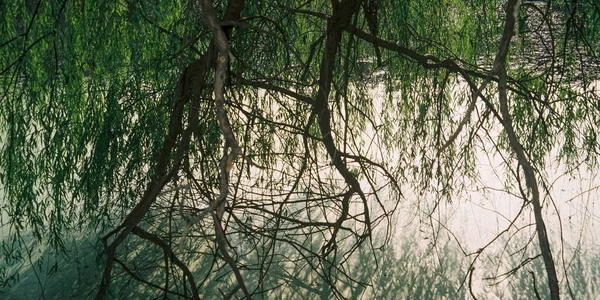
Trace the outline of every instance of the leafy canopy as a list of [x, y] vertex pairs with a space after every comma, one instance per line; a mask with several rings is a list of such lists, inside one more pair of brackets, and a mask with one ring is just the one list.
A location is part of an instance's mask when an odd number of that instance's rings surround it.
[[[513, 187], [523, 182], [519, 167], [529, 164], [537, 183], [522, 184], [529, 191], [544, 182], [543, 166], [557, 148], [560, 161], [570, 167], [585, 163], [595, 168], [598, 152], [599, 94], [591, 87], [598, 78], [600, 35], [600, 9], [595, 1], [550, 1], [546, 6], [528, 2], [517, 7], [517, 16], [512, 25], [507, 14], [513, 2], [471, 0], [401, 1], [384, 0], [308, 1], [73, 1], [22, 0], [0, 2], [0, 187], [4, 249], [10, 249], [7, 262], [32, 249], [19, 241], [30, 232], [37, 240], [61, 249], [68, 232], [91, 230], [105, 235], [106, 267], [98, 294], [100, 298], [111, 279], [114, 259], [133, 277], [123, 244], [133, 242], [161, 248], [165, 256], [150, 259], [161, 276], [146, 275], [147, 285], [194, 298], [210, 280], [220, 278], [225, 293], [243, 293], [248, 297], [282, 288], [278, 280], [295, 274], [268, 273], [271, 266], [290, 264], [302, 272], [312, 272], [326, 284], [320, 292], [307, 286], [302, 293], [330, 293], [340, 298], [351, 294], [341, 286], [360, 286], [369, 282], [353, 282], [349, 259], [366, 245], [373, 253], [391, 238], [395, 208], [415, 195], [431, 194], [449, 200], [470, 185], [464, 178], [477, 178], [476, 149], [495, 146], [487, 151], [520, 159], [506, 161], [506, 168], [513, 171]], [[507, 58], [497, 63], [500, 42], [511, 41], [504, 28], [515, 25]], [[503, 87], [509, 92], [506, 116], [496, 95]], [[283, 257], [278, 254], [284, 245], [295, 249]], [[383, 242], [371, 236], [383, 231]]]

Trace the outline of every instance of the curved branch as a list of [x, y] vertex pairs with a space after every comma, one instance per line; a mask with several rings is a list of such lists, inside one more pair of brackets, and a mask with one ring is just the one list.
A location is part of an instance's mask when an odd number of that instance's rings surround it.
[[[238, 286], [243, 292], [246, 298], [251, 299], [251, 296], [246, 286], [239, 270], [235, 262], [229, 254], [227, 248], [227, 244], [222, 222], [229, 186], [229, 173], [236, 158], [241, 152], [238, 142], [233, 133], [225, 107], [225, 97], [224, 92], [230, 53], [227, 35], [217, 20], [217, 16], [210, 0], [205, 0], [200, 3], [203, 10], [205, 23], [213, 33], [213, 41], [218, 51], [215, 71], [214, 96], [217, 117], [219, 128], [225, 139], [225, 145], [220, 165], [220, 194], [213, 202], [216, 207], [216, 211], [213, 215], [217, 245], [226, 262], [232, 269], [238, 282]], [[228, 10], [225, 15], [225, 19], [239, 18], [244, 2], [243, 0], [229, 2]]]
[[313, 107], [313, 111], [318, 117], [318, 124], [323, 137], [322, 141], [332, 162], [332, 163], [345, 180], [350, 187], [349, 194], [342, 199], [342, 212], [333, 231], [331, 239], [322, 249], [325, 253], [326, 250], [330, 249], [342, 224], [348, 217], [349, 202], [353, 193], [358, 193], [365, 206], [365, 218], [366, 228], [365, 237], [371, 234], [371, 228], [368, 209], [366, 202], [366, 198], [360, 187], [358, 180], [355, 177], [348, 169], [345, 163], [341, 158], [340, 152], [333, 141], [331, 124], [330, 123], [331, 115], [328, 105], [328, 101], [333, 78], [334, 63], [341, 40], [342, 34], [345, 28], [351, 24], [352, 16], [358, 12], [359, 6], [359, 2], [355, 0], [347, 0], [340, 3], [333, 2], [333, 16], [327, 20], [327, 35], [324, 48], [324, 52], [320, 68], [319, 89]]
[[172, 262], [180, 268], [190, 284], [193, 297], [193, 299], [200, 299], [197, 289], [197, 286], [194, 280], [194, 277], [191, 272], [183, 262], [177, 258], [171, 247], [165, 242], [158, 237], [136, 226], [133, 228], [132, 233], [140, 237], [153, 243], [162, 248], [164, 252]]
[[510, 147], [516, 155], [519, 163], [522, 167], [525, 175], [525, 181], [532, 194], [531, 201], [533, 208], [536, 225], [536, 229], [541, 250], [547, 273], [551, 299], [555, 300], [559, 299], [559, 286], [554, 261], [552, 257], [550, 246], [545, 224], [542, 216], [542, 212], [539, 189], [533, 166], [525, 154], [523, 147], [518, 140], [514, 131], [508, 105], [506, 81], [506, 75], [505, 62], [512, 36], [514, 32], [521, 0], [511, 0], [508, 4], [506, 23], [498, 54], [494, 63], [494, 70], [498, 72], [499, 81], [498, 88], [499, 94], [500, 110], [504, 121], [502, 124], [507, 134]]

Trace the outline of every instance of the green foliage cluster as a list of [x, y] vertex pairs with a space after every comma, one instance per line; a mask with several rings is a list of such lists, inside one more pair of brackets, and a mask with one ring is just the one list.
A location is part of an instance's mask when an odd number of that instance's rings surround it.
[[[473, 88], [488, 79], [503, 31], [506, 4], [502, 1], [457, 0], [415, 1], [312, 1], [214, 1], [217, 18], [224, 18], [233, 4], [243, 4], [240, 17], [221, 24], [229, 43], [225, 106], [230, 126], [242, 149], [228, 180], [222, 179], [224, 159], [223, 121], [215, 107], [213, 84], [215, 80], [215, 39], [199, 1], [152, 1], [146, 0], [74, 1], [21, 0], [0, 2], [0, 204], [3, 260], [11, 264], [31, 253], [32, 246], [23, 239], [30, 233], [37, 242], [62, 250], [70, 232], [95, 232], [103, 234], [120, 225], [156, 186], [158, 196], [136, 227], [141, 228], [173, 249], [185, 249], [180, 258], [196, 274], [199, 287], [236, 292], [240, 286], [215, 245], [219, 229], [207, 217], [192, 223], [217, 198], [224, 182], [227, 195], [225, 237], [250, 243], [244, 253], [242, 245], [229, 244], [241, 271], [264, 269], [257, 279], [246, 281], [254, 294], [269, 293], [262, 285], [277, 276], [266, 271], [274, 260], [281, 259], [273, 274], [285, 273], [289, 266], [313, 272], [331, 289], [329, 296], [343, 297], [355, 291], [336, 288], [337, 280], [352, 282], [347, 269], [358, 248], [369, 246], [372, 254], [380, 245], [368, 238], [372, 227], [393, 227], [391, 217], [408, 190], [447, 199], [467, 188], [465, 177], [476, 178], [475, 152], [482, 147], [506, 157], [513, 156], [496, 100], [499, 77], [492, 76], [467, 123], [459, 125], [472, 100]], [[551, 5], [524, 4], [519, 10], [519, 31], [509, 55], [507, 68], [513, 129], [534, 168], [542, 168], [557, 148], [559, 158], [566, 166], [597, 165], [600, 95], [591, 87], [599, 78], [600, 8], [594, 0], [551, 1]], [[131, 234], [130, 238], [149, 245], [144, 251], [165, 251], [166, 267], [159, 259], [148, 262], [148, 273], [138, 274], [141, 279], [166, 270], [164, 289], [176, 294], [188, 292], [184, 270], [170, 271], [170, 253], [156, 243]], [[118, 263], [125, 271], [136, 259], [120, 247]], [[442, 284], [434, 294], [422, 293], [424, 297], [466, 292]], [[170, 171], [168, 181], [160, 187], [155, 177], [162, 164]], [[184, 132], [169, 140], [171, 125], [181, 121]], [[506, 160], [506, 166], [520, 181], [518, 163]], [[296, 250], [293, 255], [277, 252], [283, 244]], [[321, 247], [306, 247], [308, 238], [321, 241]], [[3, 270], [0, 283], [8, 284], [12, 274]], [[174, 112], [180, 100], [185, 102], [179, 120]], [[427, 286], [418, 286], [404, 292], [416, 295]], [[193, 137], [186, 140], [185, 129], [194, 128]], [[161, 284], [146, 284], [148, 289], [160, 290]], [[177, 151], [164, 152], [169, 141]], [[455, 131], [457, 139], [443, 149]], [[244, 262], [243, 257], [255, 257], [255, 262]]]

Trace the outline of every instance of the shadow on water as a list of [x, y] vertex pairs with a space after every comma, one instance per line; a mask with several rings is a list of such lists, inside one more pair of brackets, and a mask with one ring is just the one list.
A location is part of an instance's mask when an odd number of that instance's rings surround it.
[[[252, 257], [237, 256], [241, 263], [250, 268], [243, 270], [249, 286], [255, 287], [257, 298], [314, 299], [331, 299], [333, 295], [330, 284], [351, 299], [367, 298], [380, 299], [469, 299], [469, 289], [465, 282], [465, 271], [470, 261], [451, 240], [437, 242], [437, 246], [427, 245], [422, 248], [415, 234], [387, 248], [373, 250], [365, 246], [356, 251], [350, 268], [342, 270], [334, 268], [329, 271], [334, 279], [329, 283], [323, 278], [324, 274], [307, 265], [288, 263], [299, 255], [293, 247], [283, 244], [273, 253], [274, 257], [285, 257], [289, 260], [273, 260], [264, 279], [259, 284], [260, 270], [250, 267], [261, 262]], [[2, 290], [1, 299], [90, 299], [94, 297], [105, 259], [98, 237], [94, 235], [79, 235], [72, 238], [63, 253], [37, 247], [25, 264], [9, 266], [12, 271], [18, 270], [19, 280]], [[107, 299], [150, 299], [166, 296], [160, 287], [168, 285], [173, 294], [166, 294], [169, 299], [185, 298], [185, 289], [174, 287], [182, 283], [176, 274], [171, 274], [171, 281], [165, 281], [164, 257], [162, 251], [156, 246], [145, 243], [140, 239], [130, 238], [119, 255], [128, 264], [115, 266], [115, 274]], [[478, 270], [484, 270], [483, 280], [487, 287], [483, 290], [476, 290], [475, 294], [484, 300], [491, 296], [515, 299], [535, 299], [534, 280], [543, 299], [546, 295], [542, 261], [538, 259], [515, 271], [509, 281], [502, 281], [501, 270], [492, 271], [498, 264], [494, 259], [498, 253], [491, 253], [488, 260], [489, 266], [477, 265]], [[206, 279], [199, 292], [202, 299], [222, 299], [221, 289], [228, 285], [235, 286], [231, 271], [221, 265], [213, 266], [213, 257], [201, 251], [193, 251], [193, 245], [188, 245], [182, 258], [194, 259], [193, 272], [198, 282]], [[600, 293], [600, 252], [580, 252], [569, 264], [572, 292], [578, 298], [591, 299]], [[505, 264], [507, 268], [516, 267], [523, 260], [519, 257], [511, 257]], [[305, 246], [319, 248], [321, 241], [307, 241]], [[243, 245], [242, 241], [231, 240], [232, 244]], [[31, 237], [27, 242], [32, 246], [35, 241]], [[335, 264], [341, 257], [328, 262]], [[563, 292], [568, 289], [563, 281]], [[495, 280], [484, 278], [498, 276]]]
[[5, 278], [4, 287], [0, 288], [0, 299], [81, 299], [90, 298], [99, 280], [102, 269], [98, 261], [99, 247], [94, 244], [97, 239], [89, 237], [74, 237], [66, 243], [64, 252], [54, 250], [49, 247], [39, 245], [31, 235], [23, 238], [22, 243], [35, 250], [28, 253], [28, 257], [18, 258], [13, 258], [12, 265], [8, 264], [10, 261], [4, 256], [0, 261], [1, 267], [9, 278]]

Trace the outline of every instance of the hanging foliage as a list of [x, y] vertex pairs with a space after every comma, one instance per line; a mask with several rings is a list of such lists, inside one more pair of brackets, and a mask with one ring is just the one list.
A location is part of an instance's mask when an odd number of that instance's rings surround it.
[[[558, 245], [553, 244], [544, 220], [547, 176], [543, 170], [548, 160], [559, 160], [564, 166], [597, 166], [600, 94], [592, 87], [599, 79], [600, 9], [595, 1], [465, 1], [456, 0], [420, 1], [365, 0], [304, 1], [146, 1], [21, 0], [0, 2], [0, 200], [3, 262], [10, 265], [23, 260], [40, 244], [64, 251], [72, 233], [93, 233], [99, 235], [97, 248], [102, 274], [94, 289], [96, 299], [124, 296], [135, 289], [126, 276], [156, 295], [185, 298], [287, 296], [299, 298], [352, 298], [372, 283], [352, 266], [359, 257], [376, 268], [391, 258], [379, 252], [391, 243], [399, 205], [429, 194], [437, 205], [465, 191], [480, 174], [475, 162], [478, 148], [505, 158], [508, 191], [523, 199], [523, 207], [531, 208], [537, 250], [545, 267], [536, 287], [554, 299], [567, 293], [558, 281], [569, 278], [569, 271], [557, 262]], [[470, 291], [474, 267], [464, 270], [465, 285], [448, 289]], [[15, 274], [0, 268], [0, 287], [14, 283]], [[483, 249], [468, 255], [475, 265]]]

